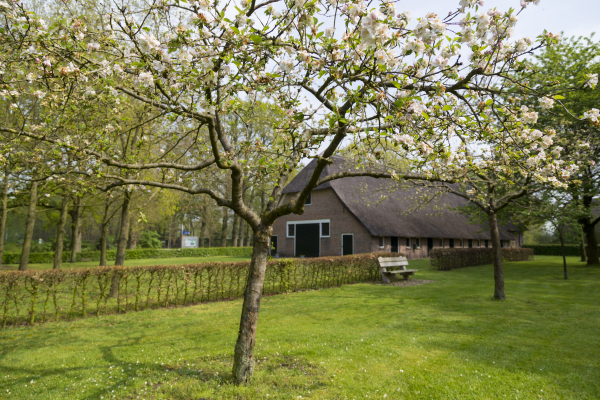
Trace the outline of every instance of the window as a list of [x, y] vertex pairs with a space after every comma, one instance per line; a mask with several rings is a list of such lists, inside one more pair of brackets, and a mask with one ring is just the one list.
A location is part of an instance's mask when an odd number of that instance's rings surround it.
[[473, 247], [473, 241], [472, 239], [468, 239], [468, 247], [471, 248]]
[[288, 223], [288, 237], [294, 237], [295, 235], [295, 224], [290, 223], [289, 225]]
[[379, 248], [384, 248], [384, 237], [379, 237]]
[[515, 240], [511, 240], [510, 243], [510, 247], [512, 248], [516, 248], [516, 242]]
[[487, 240], [485, 240], [485, 247], [488, 248], [489, 246], [489, 241]]
[[462, 239], [459, 239], [457, 242], [456, 248], [457, 246], [457, 248], [461, 248], [463, 247], [463, 243]]
[[450, 248], [454, 248], [455, 246], [454, 239], [450, 238], [452, 239], [449, 239], [449, 246]]
[[500, 241], [501, 246], [503, 249], [504, 245], [504, 241]]
[[312, 193], [309, 193], [305, 203], [305, 205], [312, 205]]
[[406, 238], [406, 248], [410, 248], [411, 246], [411, 240], [410, 238]]
[[420, 240], [421, 239], [417, 238], [415, 240], [415, 246], [416, 248], [420, 248]]
[[321, 223], [321, 237], [329, 237], [330, 235], [330, 224], [328, 223]]

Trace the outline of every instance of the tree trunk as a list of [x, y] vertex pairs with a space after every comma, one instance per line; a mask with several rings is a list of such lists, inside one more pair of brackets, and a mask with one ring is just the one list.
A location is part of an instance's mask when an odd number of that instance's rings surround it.
[[69, 202], [70, 204], [70, 196], [65, 194], [62, 199], [61, 207], [60, 211], [59, 220], [57, 227], [56, 241], [54, 259], [53, 269], [60, 269], [62, 261], [63, 249], [63, 244], [65, 233], [66, 219], [67, 221]]
[[[121, 221], [115, 262], [114, 266], [123, 266], [124, 264], [128, 239], [129, 227], [129, 210], [131, 195], [129, 191], [125, 191], [121, 211]], [[111, 283], [110, 297], [117, 297], [119, 294], [119, 279], [117, 275], [113, 275]]]
[[121, 220], [118, 243], [117, 248], [116, 255], [115, 266], [123, 266], [124, 264], [127, 244], [128, 240], [129, 226], [129, 210], [131, 195], [128, 191], [125, 191], [122, 205], [121, 210]]
[[234, 247], [238, 247], [238, 236], [239, 228], [238, 219], [240, 219], [237, 214], [234, 214], [232, 224], [232, 242], [231, 246]]
[[80, 245], [78, 247], [79, 233], [81, 225], [81, 198], [78, 196], [76, 196], [73, 202], [73, 208], [70, 213], [71, 217], [71, 248], [70, 263], [75, 263], [76, 259], [77, 249]]
[[100, 252], [101, 250], [100, 257], [100, 262], [99, 266], [107, 266], [107, 256], [106, 256], [108, 240], [109, 228], [110, 214], [109, 216], [110, 208], [111, 203], [107, 195], [105, 202], [105, 208], [101, 226], [101, 237]]
[[37, 196], [38, 182], [32, 182], [30, 189], [30, 197], [27, 217], [26, 222], [25, 236], [22, 249], [20, 261], [19, 270], [23, 271], [27, 269], [28, 264], [32, 238], [33, 236], [36, 216]]
[[135, 218], [132, 222], [130, 218], [129, 227], [128, 239], [127, 248], [130, 249], [135, 249], [137, 246], [137, 238], [138, 240], [136, 229], [136, 223]]
[[237, 246], [240, 247], [244, 247], [244, 223], [245, 221], [241, 218], [239, 218], [238, 238], [238, 242]]
[[568, 278], [567, 272], [566, 253], [565, 255], [564, 239], [561, 231], [559, 234], [559, 237], [561, 246], [561, 250], [563, 261], [564, 279], [567, 280]]
[[199, 243], [199, 247], [205, 247], [205, 239], [207, 227], [207, 223], [204, 221], [202, 221], [201, 225]]
[[221, 233], [221, 247], [226, 247], [227, 245], [227, 239], [228, 221], [229, 217], [227, 208], [223, 208], [223, 217]]
[[581, 258], [581, 262], [587, 262], [586, 251], [585, 241], [583, 233], [580, 232], [580, 248]]
[[494, 258], [494, 278], [495, 284], [494, 295], [494, 299], [499, 300], [503, 300], [507, 297], [505, 295], [503, 269], [501, 245], [497, 219], [497, 215], [492, 211], [489, 215], [489, 222], [492, 246]]
[[247, 383], [253, 372], [254, 364], [254, 357], [255, 340], [261, 297], [262, 293], [269, 247], [269, 240], [272, 233], [272, 226], [262, 227], [254, 233], [254, 242], [253, 251], [245, 293], [239, 330], [238, 337], [235, 348], [233, 370], [233, 377], [238, 384], [243, 384]]
[[101, 241], [100, 252], [101, 250], [100, 257], [100, 262], [99, 266], [107, 266], [107, 247], [109, 226], [108, 222], [102, 224], [101, 229]]
[[589, 217], [583, 219], [582, 224], [584, 232], [586, 237], [587, 251], [587, 265], [596, 265], [600, 264], [600, 256], [598, 250], [598, 246], [595, 231], [595, 226], [591, 222]]
[[6, 231], [6, 225], [8, 206], [7, 204], [9, 180], [9, 171], [8, 166], [5, 166], [4, 175], [4, 180], [2, 189], [1, 206], [2, 208], [0, 216], [0, 266], [2, 266], [2, 262], [4, 247], [4, 243]]
[[245, 224], [245, 229], [244, 242], [245, 240], [244, 246], [248, 247], [252, 245], [250, 238], [250, 226], [249, 224]]

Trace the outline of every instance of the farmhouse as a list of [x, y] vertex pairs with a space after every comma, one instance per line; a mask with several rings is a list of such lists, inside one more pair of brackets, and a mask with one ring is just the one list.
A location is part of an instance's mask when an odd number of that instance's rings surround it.
[[[430, 249], [445, 247], [491, 247], [490, 235], [487, 226], [471, 223], [466, 215], [459, 212], [457, 208], [467, 205], [467, 200], [452, 194], [434, 192], [431, 188], [401, 186], [392, 180], [368, 177], [350, 177], [324, 183], [313, 190], [306, 204], [304, 214], [300, 215], [290, 214], [275, 221], [271, 245], [272, 253], [284, 257], [307, 257], [332, 256], [372, 252], [401, 252], [411, 259], [426, 258]], [[317, 160], [313, 160], [284, 188], [282, 202], [290, 201], [306, 184], [314, 170]], [[522, 242], [522, 232], [510, 224], [500, 227], [501, 243], [502, 247], [519, 247]], [[341, 157], [333, 157], [334, 162], [325, 168], [321, 177], [355, 169], [352, 162]]]

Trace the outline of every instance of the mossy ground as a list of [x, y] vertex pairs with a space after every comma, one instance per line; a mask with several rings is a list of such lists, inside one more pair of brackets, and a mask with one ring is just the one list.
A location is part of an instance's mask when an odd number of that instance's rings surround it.
[[599, 399], [600, 391], [600, 267], [589, 267], [570, 257], [570, 280], [563, 280], [560, 257], [538, 257], [536, 262], [505, 263], [507, 301], [492, 301], [493, 281], [491, 265], [444, 272], [434, 271], [425, 260], [410, 262], [419, 271], [415, 277], [435, 282], [409, 287], [359, 284], [324, 290], [267, 297], [263, 298], [257, 338], [257, 364], [253, 382], [240, 388], [230, 382], [231, 361], [242, 301], [205, 304], [191, 307], [155, 310], [33, 326], [8, 328], [0, 331], [0, 398], [23, 399], [295, 399], [299, 398], [332, 399]]

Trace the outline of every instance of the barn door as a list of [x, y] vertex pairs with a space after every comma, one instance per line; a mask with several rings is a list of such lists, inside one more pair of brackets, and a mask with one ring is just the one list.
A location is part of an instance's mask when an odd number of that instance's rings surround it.
[[319, 257], [320, 253], [320, 224], [316, 223], [317, 224], [295, 224], [295, 253], [296, 257], [304, 256], [305, 257]]
[[350, 255], [354, 254], [353, 249], [353, 234], [343, 234], [342, 237], [342, 255]]
[[399, 251], [399, 242], [398, 237], [391, 237], [391, 252], [396, 253], [400, 252]]

